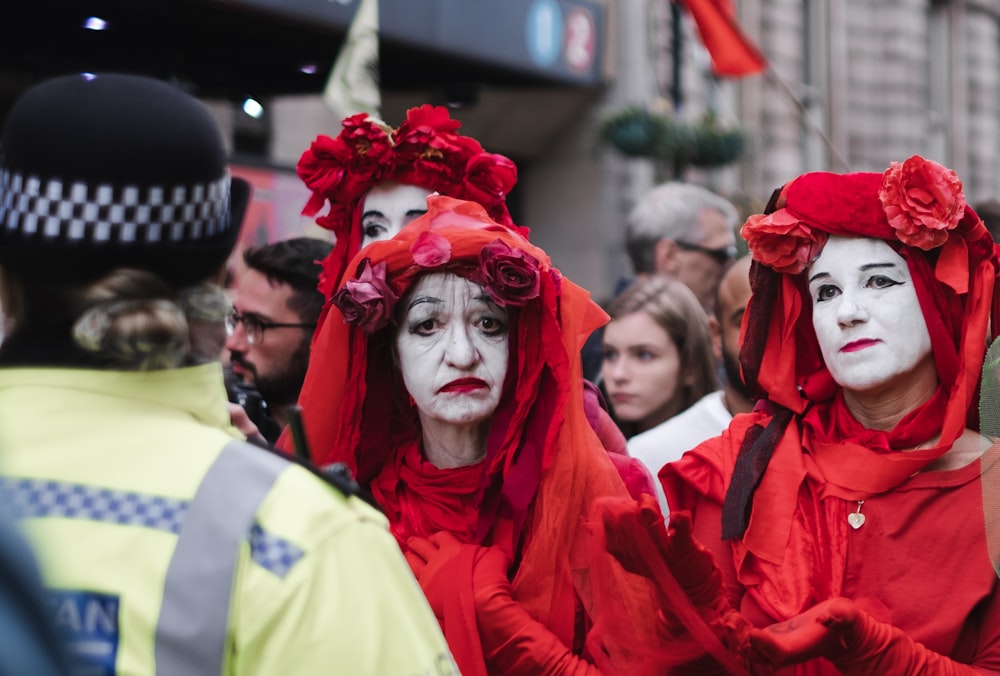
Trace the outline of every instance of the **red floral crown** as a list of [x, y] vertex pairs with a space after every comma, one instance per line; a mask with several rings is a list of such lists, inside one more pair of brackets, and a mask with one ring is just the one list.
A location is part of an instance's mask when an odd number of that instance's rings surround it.
[[754, 259], [780, 273], [798, 274], [808, 266], [831, 234], [875, 237], [898, 242], [927, 251], [943, 246], [966, 215], [966, 203], [961, 182], [955, 171], [915, 154], [903, 163], [893, 162], [883, 174], [864, 173], [841, 175], [819, 172], [804, 175], [786, 185], [778, 197], [775, 210], [770, 213], [750, 216], [740, 230]]
[[504, 200], [517, 181], [517, 166], [506, 156], [486, 152], [475, 139], [455, 133], [462, 123], [451, 118], [447, 108], [426, 104], [407, 110], [405, 121], [395, 130], [363, 113], [343, 119], [341, 132], [335, 139], [321, 134], [302, 155], [297, 166], [297, 173], [312, 193], [302, 212], [305, 216], [314, 216], [329, 202], [329, 211], [315, 219], [318, 225], [334, 232], [339, 238], [351, 228], [355, 208], [371, 188], [380, 183], [390, 181], [423, 187], [450, 197], [477, 202], [483, 206], [494, 220], [504, 225], [514, 226]]
[[[467, 278], [483, 286], [496, 305], [518, 307], [539, 296], [541, 284], [538, 259], [518, 248], [512, 248], [498, 238], [482, 248]], [[367, 333], [372, 333], [384, 327], [391, 321], [394, 305], [400, 299], [387, 278], [387, 266], [384, 260], [372, 266], [370, 259], [366, 258], [360, 263], [356, 278], [347, 280], [342, 288], [332, 297], [331, 302], [340, 308], [346, 323], [356, 324]], [[426, 230], [418, 236], [410, 249], [415, 265], [428, 270], [444, 266], [452, 261], [451, 243], [441, 235]]]

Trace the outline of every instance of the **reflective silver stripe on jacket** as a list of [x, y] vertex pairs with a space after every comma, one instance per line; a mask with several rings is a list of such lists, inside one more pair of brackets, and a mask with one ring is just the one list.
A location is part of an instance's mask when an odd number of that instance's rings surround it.
[[189, 505], [174, 553], [167, 569], [162, 605], [156, 629], [154, 654], [157, 676], [217, 676], [221, 675], [229, 621], [229, 612], [239, 548], [250, 534], [256, 512], [278, 476], [290, 464], [281, 457], [237, 440], [227, 445], [207, 472]]

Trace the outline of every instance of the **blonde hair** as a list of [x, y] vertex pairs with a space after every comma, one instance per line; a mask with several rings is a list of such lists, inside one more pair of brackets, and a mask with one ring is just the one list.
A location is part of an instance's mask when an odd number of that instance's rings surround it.
[[184, 312], [178, 304], [173, 289], [152, 273], [135, 269], [120, 268], [81, 289], [77, 298], [78, 317], [72, 327], [73, 342], [93, 356], [100, 366], [128, 370], [155, 370], [175, 368], [183, 364], [190, 352], [189, 326]]

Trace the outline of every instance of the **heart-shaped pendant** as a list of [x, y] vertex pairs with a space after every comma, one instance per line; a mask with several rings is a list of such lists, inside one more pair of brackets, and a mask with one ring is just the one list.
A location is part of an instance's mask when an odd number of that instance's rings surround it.
[[864, 514], [859, 512], [855, 512], [849, 514], [847, 518], [850, 526], [856, 530], [863, 526], [866, 519]]

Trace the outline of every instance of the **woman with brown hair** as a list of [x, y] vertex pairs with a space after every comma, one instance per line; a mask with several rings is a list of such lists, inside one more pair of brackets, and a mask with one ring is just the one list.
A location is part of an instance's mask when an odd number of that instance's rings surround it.
[[616, 419], [628, 438], [647, 431], [686, 409], [701, 398], [719, 387], [707, 316], [692, 291], [678, 280], [660, 275], [640, 277], [614, 299], [608, 308], [611, 319], [603, 330], [603, 350], [602, 381]]

